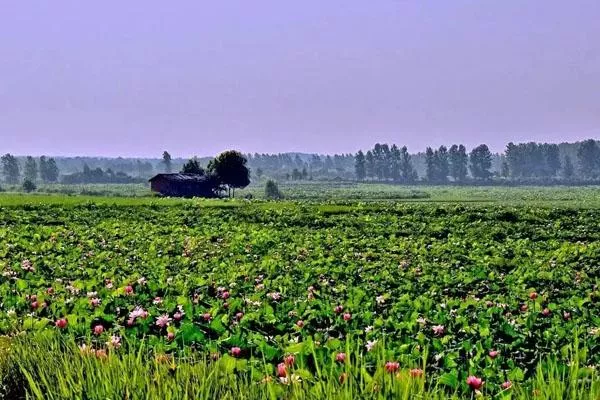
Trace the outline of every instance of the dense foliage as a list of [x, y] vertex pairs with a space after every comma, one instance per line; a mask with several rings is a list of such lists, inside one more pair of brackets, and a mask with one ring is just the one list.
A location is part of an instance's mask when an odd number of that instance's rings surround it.
[[[113, 206], [100, 204], [19, 206], [0, 208], [0, 299], [0, 332], [7, 334], [50, 330], [97, 350], [118, 353], [121, 343], [146, 343], [152, 348], [168, 353], [183, 349], [242, 360], [241, 370], [266, 363], [275, 366], [291, 353], [303, 367], [303, 380], [316, 373], [315, 364], [343, 374], [345, 358], [361, 357], [365, 374], [416, 370], [448, 389], [468, 393], [478, 385], [468, 375], [485, 380], [484, 391], [497, 394], [505, 381], [520, 382], [532, 376], [538, 363], [550, 355], [565, 364], [576, 345], [582, 365], [592, 367], [600, 364], [600, 293], [598, 289], [600, 252], [599, 209], [371, 203], [340, 205], [215, 203], [214, 207], [198, 207], [195, 203], [185, 202], [164, 205]], [[360, 351], [348, 351], [347, 339]]]

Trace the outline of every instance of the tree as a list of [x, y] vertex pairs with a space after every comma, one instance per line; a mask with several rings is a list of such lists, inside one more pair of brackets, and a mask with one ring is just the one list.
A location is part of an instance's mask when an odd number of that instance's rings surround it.
[[35, 183], [28, 179], [26, 179], [23, 183], [23, 190], [28, 193], [29, 193], [36, 190], [37, 188], [35, 184]]
[[435, 153], [436, 181], [441, 182], [446, 182], [449, 174], [448, 152], [446, 147], [442, 145]]
[[36, 161], [33, 157], [29, 156], [28, 156], [25, 163], [24, 170], [24, 175], [25, 179], [34, 182], [37, 180], [38, 174], [38, 169]]
[[436, 173], [435, 159], [435, 155], [433, 150], [431, 147], [427, 147], [426, 150], [425, 154], [426, 170], [426, 177], [429, 182], [431, 182], [435, 181]]
[[356, 178], [360, 181], [364, 180], [366, 176], [366, 167], [365, 162], [366, 164], [365, 156], [363, 152], [359, 150], [355, 158], [355, 172]]
[[449, 151], [449, 173], [452, 178], [457, 182], [463, 182], [466, 178], [468, 171], [468, 157], [466, 153], [466, 149], [464, 145], [459, 145], [453, 144]]
[[3, 171], [4, 176], [7, 183], [12, 184], [16, 184], [19, 182], [20, 172], [20, 167], [17, 158], [12, 155], [8, 153], [0, 158], [2, 163]]
[[481, 144], [472, 150], [469, 157], [470, 159], [470, 168], [472, 176], [476, 179], [488, 179], [491, 175], [490, 168], [491, 170], [491, 160], [492, 156], [490, 151], [487, 145]]
[[396, 144], [393, 144], [390, 149], [389, 156], [390, 161], [389, 170], [390, 178], [395, 182], [400, 181], [402, 177], [400, 167], [401, 157], [401, 153], [399, 149]]
[[263, 174], [263, 170], [260, 168], [259, 167], [256, 171], [256, 175], [259, 180], [261, 179], [259, 178], [261, 178]]
[[39, 174], [42, 181], [47, 183], [52, 182], [57, 182], [59, 175], [59, 170], [55, 160], [52, 158], [46, 159], [46, 156], [41, 156], [39, 163]]
[[574, 165], [573, 164], [570, 157], [567, 155], [565, 157], [562, 169], [562, 176], [566, 179], [572, 179], [575, 173]]
[[265, 186], [265, 197], [268, 199], [279, 199], [283, 198], [283, 196], [278, 187], [277, 183], [274, 181], [269, 179], [266, 183]]
[[375, 176], [375, 158], [372, 151], [370, 150], [366, 152], [365, 160], [365, 164], [366, 176], [370, 178], [376, 177]]
[[191, 174], [204, 175], [205, 173], [204, 169], [201, 167], [197, 159], [197, 158], [194, 157], [184, 164], [181, 173]]
[[249, 174], [249, 170], [246, 165], [247, 164], [247, 160], [239, 151], [229, 150], [218, 155], [215, 159], [211, 160], [208, 166], [208, 170], [213, 174], [216, 175], [220, 182], [228, 187], [230, 193], [233, 187], [233, 194], [235, 197], [235, 188], [244, 188], [250, 183]]
[[164, 164], [165, 172], [167, 173], [171, 173], [172, 171], [172, 159], [170, 154], [166, 151], [164, 151], [162, 157], [162, 163]]
[[581, 143], [577, 151], [577, 156], [579, 163], [580, 167], [581, 175], [587, 178], [592, 178], [599, 174], [600, 166], [600, 149], [597, 144], [593, 139], [589, 139]]
[[545, 144], [545, 151], [546, 171], [548, 175], [552, 177], [556, 176], [558, 172], [561, 168], [561, 164], [559, 152], [559, 148], [557, 144]]
[[413, 166], [411, 161], [411, 157], [408, 151], [406, 146], [403, 146], [400, 150], [400, 160], [399, 165], [401, 180], [406, 183], [411, 183], [417, 180], [418, 176]]

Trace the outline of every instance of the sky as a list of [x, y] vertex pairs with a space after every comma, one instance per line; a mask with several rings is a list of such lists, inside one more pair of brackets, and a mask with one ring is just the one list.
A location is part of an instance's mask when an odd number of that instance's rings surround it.
[[507, 142], [538, 141], [558, 142], [600, 137], [600, 0], [310, 0], [136, 1], [29, 0], [0, 2], [0, 152], [27, 155], [160, 156], [165, 149], [174, 156], [211, 155], [231, 147], [246, 152], [288, 152], [346, 153], [368, 148], [378, 141], [408, 146], [411, 152], [423, 151], [425, 147], [463, 143], [469, 148], [485, 142], [495, 151], [502, 151]]

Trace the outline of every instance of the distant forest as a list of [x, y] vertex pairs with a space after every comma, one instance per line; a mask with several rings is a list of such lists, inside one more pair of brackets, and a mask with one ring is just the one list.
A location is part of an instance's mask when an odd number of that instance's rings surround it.
[[[245, 154], [253, 181], [272, 179], [279, 181], [324, 181], [328, 180], [402, 183], [459, 184], [600, 184], [600, 141], [590, 139], [582, 142], [554, 144], [542, 143], [509, 143], [503, 153], [492, 153], [484, 143], [468, 151], [462, 144], [454, 144], [411, 154], [405, 146], [378, 143], [371, 149], [362, 150], [355, 154], [340, 154], [330, 155], [299, 153], [261, 154]], [[79, 184], [86, 183], [141, 183], [158, 173], [179, 172], [188, 160], [183, 158], [174, 158], [166, 151], [157, 158], [48, 157], [14, 156], [6, 153], [1, 159], [2, 182], [9, 185], [22, 184], [26, 181], [34, 184], [47, 183]], [[194, 158], [202, 168], [207, 166], [211, 157]]]

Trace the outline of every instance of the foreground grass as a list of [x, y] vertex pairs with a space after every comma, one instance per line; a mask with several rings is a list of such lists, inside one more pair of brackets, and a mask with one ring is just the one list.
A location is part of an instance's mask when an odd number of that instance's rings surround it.
[[579, 366], [577, 351], [571, 354], [572, 359], [568, 366], [549, 360], [540, 363], [534, 376], [525, 382], [515, 383], [507, 390], [483, 386], [482, 391], [473, 391], [460, 381], [452, 388], [453, 382], [428, 376], [426, 366], [424, 377], [411, 377], [409, 371], [401, 368], [398, 373], [389, 374], [382, 365], [370, 374], [371, 366], [365, 364], [357, 349], [349, 355], [348, 361], [340, 367], [326, 366], [325, 359], [312, 366], [313, 374], [308, 371], [310, 367], [297, 363], [289, 369], [288, 382], [283, 381], [276, 376], [273, 365], [259, 362], [253, 367], [251, 362], [226, 355], [215, 359], [197, 354], [155, 354], [143, 344], [135, 349], [103, 350], [96, 352], [89, 347], [84, 350], [70, 339], [63, 339], [50, 333], [33, 337], [15, 337], [7, 348], [8, 338], [0, 340], [0, 399], [145, 399], [149, 400], [202, 399], [389, 399], [451, 399], [474, 398], [530, 399], [600, 399], [600, 380], [594, 369]]

